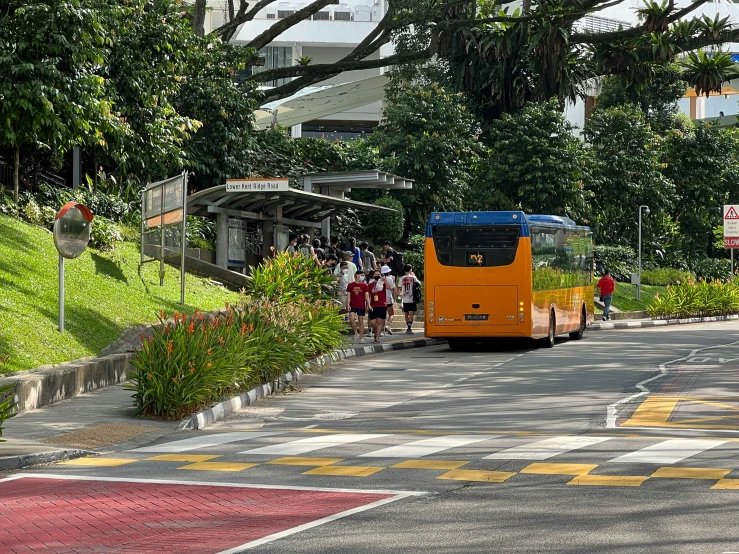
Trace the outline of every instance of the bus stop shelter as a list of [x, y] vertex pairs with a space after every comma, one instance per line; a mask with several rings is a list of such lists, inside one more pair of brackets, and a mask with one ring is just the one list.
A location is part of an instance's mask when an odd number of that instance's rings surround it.
[[366, 171], [312, 174], [302, 178], [302, 189], [290, 187], [287, 179], [231, 179], [224, 184], [197, 192], [187, 197], [186, 215], [215, 218], [217, 231], [216, 248], [216, 265], [223, 268], [237, 270], [256, 264], [262, 258], [269, 256], [273, 249], [280, 252], [288, 246], [290, 229], [303, 228], [319, 230], [321, 235], [330, 237], [330, 219], [332, 215], [349, 211], [379, 211], [392, 212], [392, 209], [349, 199], [346, 194], [357, 188], [383, 190], [407, 190], [413, 188], [411, 180], [377, 170]]

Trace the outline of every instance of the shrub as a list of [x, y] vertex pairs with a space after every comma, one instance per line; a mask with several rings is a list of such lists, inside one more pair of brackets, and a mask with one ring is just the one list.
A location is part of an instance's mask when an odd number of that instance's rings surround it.
[[26, 221], [31, 224], [34, 225], [42, 226], [42, 222], [41, 209], [34, 199], [30, 199], [26, 204], [23, 210], [23, 216]]
[[216, 235], [216, 226], [214, 221], [204, 218], [188, 216], [187, 221], [187, 236], [188, 246], [192, 248], [199, 248], [207, 250], [215, 251]]
[[701, 317], [726, 315], [739, 312], [739, 286], [735, 280], [726, 282], [718, 281], [705, 281], [701, 280], [697, 282], [691, 280], [677, 285], [669, 286], [664, 294], [655, 296], [647, 309], [652, 317], [669, 319], [674, 318]]
[[693, 263], [691, 268], [698, 278], [701, 278], [707, 280], [726, 279], [731, 276], [731, 264], [730, 260], [724, 259], [704, 258]]
[[594, 252], [597, 267], [600, 272], [610, 270], [613, 277], [616, 281], [625, 282], [630, 282], [630, 275], [637, 271], [638, 261], [636, 253], [632, 248], [625, 246], [613, 246], [595, 245]]
[[42, 206], [41, 211], [40, 218], [42, 226], [52, 231], [56, 218], [56, 214], [59, 212], [53, 208], [49, 206]]
[[376, 201], [375, 205], [391, 208], [396, 212], [367, 212], [363, 217], [366, 236], [370, 238], [375, 244], [379, 244], [386, 240], [392, 243], [396, 242], [402, 238], [405, 224], [404, 215], [404, 208], [400, 201], [389, 197], [383, 197]]
[[693, 274], [689, 272], [670, 268], [663, 268], [659, 269], [644, 270], [642, 273], [642, 284], [647, 285], [665, 286], [674, 285], [692, 280], [693, 280]]
[[0, 386], [0, 437], [2, 437], [3, 431], [3, 422], [17, 414], [14, 413], [15, 404], [15, 383], [12, 383]]
[[299, 368], [316, 355], [342, 346], [344, 320], [330, 303], [303, 299], [284, 304], [266, 302], [264, 298], [242, 296], [239, 305], [216, 317], [208, 318], [198, 311], [191, 317], [175, 313], [172, 321], [165, 321], [164, 313], [160, 314], [162, 324], [149, 339], [142, 338], [142, 347], [133, 362], [135, 370], [127, 389], [134, 391], [135, 404], [140, 414], [177, 420], [229, 395], [252, 388], [258, 384], [273, 381], [286, 372]]
[[408, 247], [405, 251], [404, 256], [404, 262], [412, 265], [415, 274], [419, 280], [423, 280], [424, 268], [424, 259], [425, 235], [412, 235], [409, 240]]
[[304, 298], [310, 301], [329, 300], [335, 296], [336, 280], [311, 260], [301, 256], [294, 256], [287, 253], [279, 253], [276, 257], [267, 259], [257, 267], [251, 267], [244, 291], [247, 295], [264, 298], [268, 301], [285, 303], [295, 299]]
[[130, 225], [123, 224], [118, 226], [118, 230], [119, 230], [122, 241], [126, 242], [130, 242], [140, 244], [141, 240], [141, 228]]
[[117, 241], [123, 240], [114, 223], [104, 217], [99, 216], [94, 218], [91, 224], [90, 246], [98, 250], [103, 251], [113, 250]]

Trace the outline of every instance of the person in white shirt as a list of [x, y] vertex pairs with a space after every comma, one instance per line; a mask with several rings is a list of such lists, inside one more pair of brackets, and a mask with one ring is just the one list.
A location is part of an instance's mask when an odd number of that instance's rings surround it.
[[348, 262], [342, 262], [339, 267], [340, 272], [339, 275], [338, 291], [339, 299], [342, 305], [342, 309], [348, 311], [348, 294], [347, 289], [350, 282], [348, 271]]
[[[353, 256], [351, 252], [343, 252], [343, 261], [347, 263], [348, 272], [349, 278], [349, 282], [352, 282], [354, 280], [354, 276], [357, 270], [357, 266], [351, 261]], [[341, 269], [341, 265], [339, 264], [334, 271], [334, 276], [339, 277]]]
[[394, 278], [391, 274], [391, 270], [389, 266], [385, 265], [381, 268], [382, 275], [386, 277], [386, 283], [387, 287], [386, 291], [387, 299], [387, 318], [385, 332], [388, 336], [393, 334], [390, 328], [394, 313], [394, 309], [395, 295], [397, 294], [397, 290]]
[[412, 327], [414, 315], [417, 310], [417, 304], [414, 299], [414, 285], [422, 285], [416, 277], [410, 264], [404, 265], [404, 276], [400, 278], [398, 285], [402, 292], [402, 301], [407, 329], [406, 334], [413, 334]]

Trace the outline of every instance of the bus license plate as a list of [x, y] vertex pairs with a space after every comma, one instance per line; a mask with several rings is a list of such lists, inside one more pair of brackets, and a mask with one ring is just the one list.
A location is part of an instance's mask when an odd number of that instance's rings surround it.
[[466, 314], [464, 315], [465, 321], [488, 321], [489, 319], [489, 314]]

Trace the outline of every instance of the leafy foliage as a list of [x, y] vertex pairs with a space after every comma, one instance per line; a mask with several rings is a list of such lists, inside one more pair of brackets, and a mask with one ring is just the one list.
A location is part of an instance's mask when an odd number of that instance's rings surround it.
[[395, 212], [367, 212], [363, 217], [365, 225], [365, 235], [379, 245], [386, 240], [392, 243], [397, 242], [403, 235], [404, 226], [403, 205], [400, 201], [390, 197], [383, 197], [376, 201], [375, 204], [383, 207], [392, 208]]
[[[4, 421], [14, 416], [15, 415], [14, 410], [16, 404], [15, 399], [15, 383], [0, 385], [0, 437], [2, 437], [3, 431], [3, 426]], [[0, 357], [0, 363], [4, 359], [1, 355]]]
[[262, 298], [267, 302], [289, 303], [298, 299], [306, 299], [311, 302], [318, 301], [329, 301], [335, 294], [335, 280], [312, 260], [302, 256], [296, 256], [284, 253], [279, 253], [273, 258], [268, 258], [259, 266], [251, 267], [244, 290], [247, 295]]
[[636, 245], [638, 232], [638, 206], [647, 204], [652, 212], [642, 220], [646, 258], [651, 259], [656, 251], [661, 251], [677, 231], [670, 215], [675, 196], [674, 184], [662, 174], [661, 147], [662, 140], [649, 126], [642, 111], [632, 106], [623, 106], [599, 110], [595, 110], [584, 131], [585, 139], [589, 144], [591, 175], [587, 188], [592, 194], [592, 212], [591, 219], [595, 242], [602, 244]]
[[121, 235], [116, 226], [113, 222], [101, 216], [96, 216], [91, 223], [90, 236], [90, 246], [101, 251], [109, 251], [114, 249], [117, 242], [122, 240]]
[[668, 287], [664, 294], [656, 296], [648, 307], [648, 311], [652, 317], [666, 319], [714, 316], [734, 314], [739, 312], [739, 284], [734, 280], [723, 282], [718, 280], [712, 281], [701, 280], [697, 282], [691, 281]]
[[610, 270], [613, 277], [616, 281], [629, 282], [631, 274], [637, 271], [637, 255], [634, 249], [628, 246], [609, 246], [600, 244], [596, 244], [594, 248], [594, 255], [597, 266], [603, 271]]
[[698, 278], [709, 280], [714, 280], [725, 279], [731, 275], [731, 265], [730, 260], [726, 259], [706, 258], [696, 260], [692, 263], [691, 268]]
[[480, 163], [480, 170], [470, 191], [468, 204], [479, 209], [521, 209], [529, 213], [546, 213], [580, 218], [585, 210], [585, 196], [583, 192], [583, 182], [587, 177], [582, 143], [572, 135], [572, 127], [559, 110], [555, 100], [545, 103], [529, 103], [518, 113], [505, 115], [491, 123], [486, 139], [489, 150], [487, 155]]
[[647, 285], [653, 285], [662, 286], [675, 285], [695, 279], [692, 273], [671, 268], [660, 268], [658, 269], [643, 270], [641, 280], [642, 284]]
[[383, 120], [368, 140], [377, 147], [385, 170], [415, 180], [412, 190], [404, 190], [397, 195], [405, 210], [405, 236], [421, 231], [429, 212], [458, 209], [467, 191], [472, 169], [477, 162], [481, 148], [477, 140], [479, 129], [476, 118], [466, 107], [462, 96], [436, 82], [421, 80], [389, 90]]

